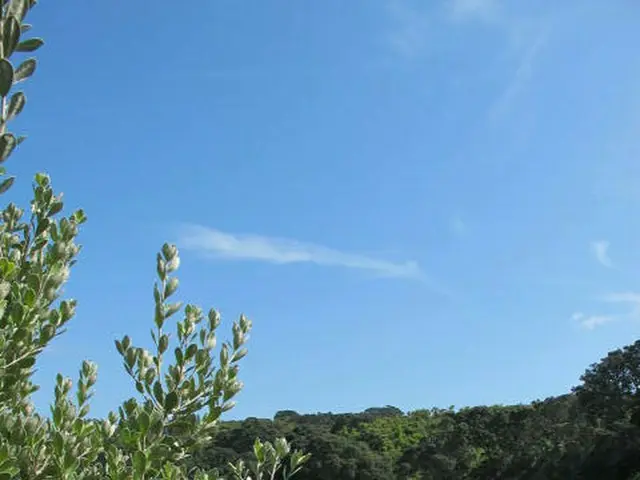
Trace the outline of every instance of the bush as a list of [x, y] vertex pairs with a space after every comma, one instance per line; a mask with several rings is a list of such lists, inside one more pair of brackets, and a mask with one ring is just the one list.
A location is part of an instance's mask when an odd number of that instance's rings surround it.
[[[234, 407], [233, 397], [243, 388], [238, 378], [239, 362], [247, 353], [245, 345], [252, 323], [242, 315], [232, 326], [233, 340], [220, 345], [217, 366], [214, 360], [220, 316], [213, 308], [205, 315], [199, 307], [172, 301], [180, 283], [174, 275], [180, 264], [177, 247], [165, 243], [157, 257], [156, 266], [158, 280], [154, 288], [155, 316], [152, 332], [153, 351], [134, 346], [128, 335], [115, 343], [126, 370], [141, 397], [131, 399], [102, 421], [89, 418], [89, 404], [97, 378], [97, 366], [86, 360], [81, 366], [74, 396], [72, 380], [58, 375], [50, 417], [36, 413], [30, 397], [38, 389], [31, 379], [38, 356], [53, 339], [64, 332], [75, 311], [76, 300], [61, 300], [61, 294], [80, 249], [75, 240], [86, 217], [82, 209], [60, 218], [63, 207], [62, 195], [54, 192], [48, 175], [40, 173], [35, 176], [30, 214], [10, 202], [1, 212], [0, 228], [0, 479], [187, 479], [220, 479], [220, 472], [200, 472], [190, 459], [214, 436], [220, 415]], [[12, 92], [14, 86], [29, 78], [36, 70], [36, 59], [29, 58], [14, 66], [10, 59], [15, 53], [34, 52], [45, 43], [39, 38], [22, 39], [31, 26], [23, 22], [36, 0], [2, 0], [0, 11], [0, 95], [2, 104], [0, 122], [0, 163], [4, 163], [24, 138], [7, 131], [8, 122], [20, 114], [27, 100], [22, 91]], [[227, 468], [235, 479], [273, 479], [278, 472], [287, 480], [297, 473], [309, 456], [292, 450], [286, 440], [279, 439], [272, 443], [256, 440], [253, 448], [255, 460], [246, 465], [241, 461]], [[0, 194], [5, 194], [16, 180], [0, 166]], [[169, 323], [181, 311], [182, 320], [175, 322], [177, 344], [170, 349]]]

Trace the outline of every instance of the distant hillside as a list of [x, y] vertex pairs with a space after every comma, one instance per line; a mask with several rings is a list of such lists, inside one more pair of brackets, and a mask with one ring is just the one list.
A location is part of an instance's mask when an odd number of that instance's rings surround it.
[[199, 466], [220, 465], [241, 458], [249, 458], [254, 439], [272, 440], [283, 434], [296, 446], [312, 453], [312, 459], [299, 475], [299, 480], [480, 479], [623, 479], [640, 478], [640, 441], [638, 389], [640, 385], [640, 341], [632, 345], [613, 352], [585, 372], [581, 384], [570, 393], [525, 405], [481, 406], [457, 410], [427, 409], [405, 413], [393, 406], [368, 409], [360, 413], [334, 414], [330, 413], [302, 414], [289, 410], [280, 411], [271, 419], [250, 418], [222, 423], [218, 437], [194, 460]]

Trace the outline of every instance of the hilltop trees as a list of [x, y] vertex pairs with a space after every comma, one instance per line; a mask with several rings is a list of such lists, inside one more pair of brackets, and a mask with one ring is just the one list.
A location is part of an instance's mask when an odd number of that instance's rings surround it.
[[635, 416], [634, 421], [638, 424], [640, 409], [640, 340], [632, 344], [608, 353], [608, 355], [597, 363], [591, 365], [581, 378], [582, 384], [574, 389], [581, 404], [590, 414], [607, 421]]
[[523, 480], [579, 478], [587, 480], [612, 479], [640, 479], [640, 434], [634, 400], [638, 395], [636, 379], [638, 342], [607, 354], [604, 359], [588, 368], [574, 392], [523, 405], [470, 407], [461, 409], [431, 409], [404, 413], [394, 407], [372, 408], [360, 413], [302, 415], [291, 410], [278, 412], [272, 420], [260, 419], [223, 423], [223, 434], [215, 437], [199, 459], [202, 465], [251, 454], [248, 439], [254, 436], [271, 439], [283, 436], [312, 453], [312, 457], [298, 479], [371, 479], [456, 479], [479, 480], [488, 479]]
[[[138, 393], [103, 419], [91, 419], [89, 405], [98, 376], [97, 365], [84, 361], [75, 382], [58, 374], [49, 416], [36, 413], [31, 398], [38, 387], [32, 380], [39, 355], [52, 340], [63, 333], [75, 315], [76, 300], [63, 298], [62, 291], [81, 250], [75, 239], [87, 218], [82, 209], [63, 216], [63, 196], [54, 191], [48, 174], [35, 175], [32, 200], [27, 210], [9, 202], [0, 212], [0, 479], [124, 480], [185, 479], [271, 480], [275, 478], [321, 480], [442, 479], [563, 479], [640, 478], [640, 342], [615, 350], [587, 370], [572, 393], [524, 405], [417, 411], [406, 414], [394, 407], [372, 408], [360, 414], [301, 414], [282, 410], [273, 421], [253, 418], [240, 422], [220, 422], [222, 415], [234, 407], [233, 399], [240, 390], [239, 365], [244, 356], [252, 322], [242, 316], [232, 326], [232, 340], [221, 343], [217, 337], [221, 319], [217, 311], [177, 302], [179, 255], [176, 246], [165, 244], [157, 255], [150, 351], [126, 336], [115, 342], [121, 361]], [[8, 175], [3, 165], [25, 138], [9, 131], [10, 123], [25, 109], [26, 95], [16, 89], [36, 71], [36, 59], [16, 56], [37, 51], [44, 43], [42, 39], [26, 36], [32, 27], [25, 22], [35, 0], [1, 0], [0, 9], [0, 196], [6, 197], [16, 179]], [[291, 443], [312, 453], [311, 457], [291, 448]]]
[[[232, 341], [218, 344], [217, 331], [222, 319], [213, 308], [206, 314], [198, 307], [173, 300], [180, 284], [175, 275], [180, 263], [177, 247], [165, 244], [156, 259], [157, 282], [154, 288], [155, 301], [151, 351], [135, 345], [127, 335], [116, 343], [125, 368], [140, 396], [129, 400], [102, 421], [89, 419], [89, 404], [97, 378], [97, 366], [87, 360], [82, 364], [74, 393], [72, 380], [58, 374], [49, 418], [36, 413], [30, 397], [39, 387], [33, 383], [33, 372], [39, 355], [52, 340], [63, 333], [74, 315], [76, 300], [62, 299], [62, 291], [81, 248], [74, 242], [86, 217], [82, 209], [64, 217], [62, 195], [54, 192], [48, 174], [36, 174], [29, 212], [10, 202], [0, 215], [0, 479], [176, 479], [196, 478], [201, 480], [220, 478], [219, 465], [208, 465], [207, 472], [196, 468], [192, 458], [215, 434], [220, 416], [234, 406], [233, 399], [243, 386], [238, 378], [239, 362], [247, 353], [245, 345], [252, 323], [244, 316], [232, 325]], [[31, 28], [25, 21], [36, 0], [2, 0], [0, 7], [0, 163], [4, 163], [24, 138], [8, 131], [9, 122], [21, 113], [26, 103], [26, 95], [14, 89], [35, 72], [37, 63], [34, 57], [16, 61], [17, 54], [34, 52], [44, 44], [38, 37], [24, 38]], [[239, 461], [226, 470], [236, 479], [273, 479], [277, 472], [285, 479], [296, 474], [309, 456], [293, 450], [283, 437], [270, 442], [252, 441], [253, 458], [250, 462]], [[15, 181], [2, 166], [0, 170], [0, 194], [6, 195]]]

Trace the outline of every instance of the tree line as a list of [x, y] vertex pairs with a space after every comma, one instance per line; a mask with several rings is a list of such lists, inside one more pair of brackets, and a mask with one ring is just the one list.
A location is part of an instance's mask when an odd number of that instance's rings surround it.
[[[156, 255], [150, 348], [145, 348], [126, 335], [115, 342], [121, 363], [138, 393], [101, 419], [90, 418], [90, 403], [98, 377], [97, 366], [88, 360], [81, 364], [76, 381], [58, 374], [48, 415], [35, 410], [31, 396], [39, 387], [32, 378], [39, 357], [52, 340], [64, 333], [75, 314], [76, 300], [64, 298], [63, 289], [81, 250], [75, 239], [87, 218], [82, 208], [65, 215], [62, 195], [54, 191], [49, 175], [38, 172], [33, 181], [31, 202], [26, 209], [7, 201], [0, 212], [0, 480], [268, 480], [415, 479], [640, 479], [640, 416], [638, 389], [640, 378], [640, 341], [615, 351], [590, 367], [581, 378], [581, 384], [565, 395], [525, 405], [423, 410], [405, 413], [394, 407], [372, 408], [361, 413], [301, 415], [292, 411], [281, 411], [271, 420], [253, 418], [225, 423], [222, 416], [234, 407], [234, 398], [242, 388], [239, 372], [252, 322], [243, 315], [231, 325], [231, 341], [219, 341], [220, 314], [214, 309], [207, 310], [177, 300], [180, 255], [175, 245], [165, 244]], [[0, 194], [5, 200], [15, 181], [3, 165], [27, 137], [8, 131], [27, 103], [21, 85], [36, 72], [36, 59], [29, 56], [44, 45], [42, 38], [31, 36], [28, 14], [37, 5], [35, 0], [1, 0], [0, 5]]]
[[586, 370], [579, 385], [566, 394], [522, 405], [482, 406], [458, 409], [426, 409], [405, 413], [394, 407], [372, 408], [360, 413], [336, 414], [329, 413], [299, 414], [294, 411], [280, 411], [271, 419], [248, 418], [242, 421], [223, 422], [214, 440], [199, 453], [196, 461], [201, 465], [221, 465], [251, 455], [253, 438], [270, 440], [283, 436], [294, 445], [311, 454], [310, 460], [296, 478], [303, 480], [475, 479], [640, 479], [640, 341], [612, 352]]

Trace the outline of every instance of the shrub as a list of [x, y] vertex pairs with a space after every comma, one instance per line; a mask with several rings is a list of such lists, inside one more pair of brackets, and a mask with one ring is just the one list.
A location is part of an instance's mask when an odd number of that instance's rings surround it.
[[[130, 399], [102, 421], [89, 418], [89, 404], [97, 378], [97, 365], [84, 361], [72, 397], [73, 381], [58, 374], [50, 416], [45, 417], [35, 411], [30, 397], [38, 389], [32, 379], [37, 357], [53, 339], [64, 332], [75, 311], [76, 300], [61, 300], [62, 289], [81, 249], [74, 241], [86, 217], [82, 209], [64, 217], [62, 195], [54, 192], [48, 175], [41, 173], [35, 176], [29, 214], [11, 202], [0, 213], [0, 479], [187, 479], [220, 479], [220, 473], [198, 471], [189, 461], [193, 453], [204, 446], [214, 436], [219, 417], [234, 406], [233, 398], [243, 387], [238, 378], [239, 362], [247, 353], [245, 345], [252, 323], [242, 315], [232, 328], [232, 341], [220, 344], [217, 365], [214, 360], [220, 316], [213, 308], [206, 315], [198, 306], [172, 301], [180, 283], [174, 275], [180, 264], [178, 249], [166, 243], [157, 256], [156, 267], [158, 280], [154, 288], [155, 308], [152, 352], [134, 345], [128, 335], [115, 342], [126, 371], [135, 384], [140, 397]], [[36, 59], [28, 58], [15, 65], [10, 59], [17, 53], [34, 52], [45, 43], [39, 38], [22, 38], [31, 28], [24, 20], [35, 4], [35, 0], [2, 0], [0, 11], [0, 164], [5, 162], [25, 137], [17, 136], [7, 130], [8, 123], [22, 112], [27, 96], [13, 88], [35, 73]], [[278, 473], [286, 480], [294, 475], [309, 457], [291, 448], [284, 438], [272, 443], [256, 440], [254, 447], [255, 460], [248, 465], [240, 462], [227, 468], [234, 479], [274, 479]], [[0, 194], [6, 194], [16, 180], [0, 165]], [[175, 347], [171, 348], [170, 321], [181, 313], [183, 318], [175, 323]]]

